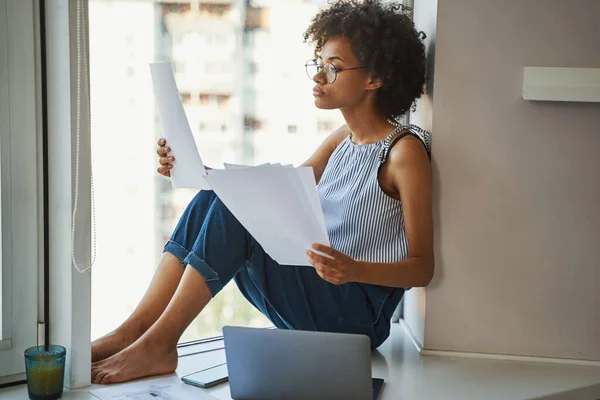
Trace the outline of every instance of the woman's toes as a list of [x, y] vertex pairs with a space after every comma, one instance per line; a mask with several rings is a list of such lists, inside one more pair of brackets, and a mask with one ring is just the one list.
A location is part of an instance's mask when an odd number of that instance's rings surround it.
[[93, 363], [92, 366], [91, 370], [92, 374], [92, 379], [100, 372], [103, 370], [102, 365], [99, 363]]
[[92, 382], [100, 384], [117, 383], [124, 382], [148, 376], [169, 374], [174, 372], [177, 366], [177, 352], [175, 347], [169, 350], [140, 344], [132, 346], [118, 354], [102, 361], [98, 362], [92, 364]]
[[101, 381], [100, 384], [109, 384], [113, 382], [111, 374], [106, 374]]
[[93, 378], [93, 383], [100, 384], [101, 384], [103, 379], [107, 374], [107, 372], [103, 371], [99, 371], [96, 375], [94, 379]]

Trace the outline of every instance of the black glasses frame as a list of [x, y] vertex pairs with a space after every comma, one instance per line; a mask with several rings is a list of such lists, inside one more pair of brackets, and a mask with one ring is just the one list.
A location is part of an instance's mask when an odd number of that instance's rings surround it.
[[[337, 75], [339, 72], [360, 69], [365, 68], [364, 66], [348, 68], [337, 68], [331, 62], [326, 63], [321, 66], [315, 59], [306, 61], [305, 68], [306, 72], [309, 79], [313, 80], [315, 76], [321, 73], [327, 65], [331, 66], [329, 67], [334, 73], [333, 80], [329, 81], [326, 73], [325, 76], [327, 83], [332, 84], [337, 80]], [[309, 67], [316, 67], [317, 71], [312, 77], [309, 71]]]

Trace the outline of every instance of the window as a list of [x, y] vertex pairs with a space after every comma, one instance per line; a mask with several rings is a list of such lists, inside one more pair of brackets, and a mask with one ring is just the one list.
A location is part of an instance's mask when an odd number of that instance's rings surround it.
[[252, 74], [256, 74], [258, 71], [258, 63], [254, 62], [250, 62], [248, 66], [249, 68], [249, 73]]
[[191, 11], [191, 4], [187, 1], [162, 1], [160, 5], [161, 9], [163, 13], [176, 13], [185, 14]]
[[43, 225], [39, 211], [42, 204], [41, 157], [36, 146], [41, 139], [40, 110], [38, 106], [39, 92], [35, 82], [39, 82], [37, 64], [39, 38], [35, 23], [35, 10], [32, 2], [19, 2], [0, 0], [0, 88], [0, 187], [0, 384], [23, 379], [24, 367], [22, 355], [26, 347], [37, 345], [38, 298], [38, 279], [43, 245], [38, 227]]
[[334, 124], [330, 121], [326, 121], [320, 120], [318, 122], [318, 126], [317, 128], [319, 132], [332, 132], [334, 128]]
[[255, 29], [268, 29], [270, 20], [269, 19], [269, 8], [259, 8], [249, 7], [246, 11], [246, 28], [250, 30]]
[[259, 130], [263, 129], [263, 125], [262, 121], [255, 118], [251, 116], [245, 116], [244, 123], [244, 125], [245, 129], [250, 130]]
[[183, 91], [180, 95], [181, 100], [184, 105], [189, 105], [191, 102], [191, 97], [190, 93], [183, 93]]
[[212, 4], [201, 4], [199, 8], [200, 15], [204, 17], [219, 18], [223, 18], [228, 17], [231, 9], [231, 5], [227, 4]]
[[[321, 6], [300, 0], [271, 3], [278, 11], [269, 14], [271, 19], [281, 18], [266, 28], [270, 32], [248, 31], [240, 18], [225, 18], [226, 14], [244, 16], [246, 2], [234, 2], [223, 6], [205, 2], [155, 3], [151, 1], [89, 0], [89, 7], [92, 150], [93, 154], [96, 221], [97, 257], [92, 274], [92, 340], [114, 329], [130, 315], [142, 297], [152, 278], [164, 245], [195, 191], [173, 190], [168, 179], [157, 175], [156, 140], [163, 135], [157, 120], [148, 64], [158, 59], [173, 60], [177, 51], [177, 61], [183, 63], [193, 62], [207, 67], [205, 72], [192, 68], [178, 69], [177, 84], [184, 100], [192, 99], [185, 109], [197, 143], [204, 163], [214, 168], [220, 168], [224, 162], [243, 164], [259, 164], [266, 161], [298, 165], [310, 156], [326, 135], [307, 135], [305, 139], [297, 133], [294, 143], [272, 138], [281, 135], [280, 128], [283, 124], [271, 88], [285, 87], [277, 73], [278, 63], [261, 63], [261, 73], [248, 78], [247, 57], [257, 60], [267, 54], [275, 54], [297, 65], [297, 73], [289, 78], [306, 87], [303, 93], [280, 93], [282, 104], [294, 104], [294, 112], [316, 125], [317, 113], [312, 100], [312, 84], [303, 71], [305, 61], [312, 56], [312, 48], [302, 44], [301, 34]], [[224, 324], [258, 326], [270, 326], [270, 322], [245, 300], [234, 283], [230, 283], [209, 305], [190, 326], [181, 339], [187, 341], [220, 335]], [[200, 47], [190, 45], [180, 52], [173, 47], [174, 41], [185, 36], [193, 37], [213, 37], [210, 53]], [[248, 36], [264, 34], [273, 37], [290, 36], [298, 39], [293, 47], [286, 41], [248, 40]], [[133, 76], [112, 74], [113, 66], [122, 70], [131, 67]], [[202, 20], [211, 15], [210, 31]], [[222, 65], [230, 67], [230, 74], [222, 74]], [[138, 99], [133, 105], [123, 100], [131, 97]], [[220, 39], [240, 37], [240, 41]], [[132, 52], [134, 57], [118, 57]], [[120, 155], [117, 163], [114, 157], [115, 151]], [[132, 35], [132, 41], [121, 40]], [[305, 99], [297, 106], [298, 97]], [[191, 12], [185, 4], [192, 4]], [[246, 93], [254, 100], [249, 102]]]
[[217, 95], [217, 102], [219, 107], [222, 108], [227, 108], [229, 104], [230, 95]]

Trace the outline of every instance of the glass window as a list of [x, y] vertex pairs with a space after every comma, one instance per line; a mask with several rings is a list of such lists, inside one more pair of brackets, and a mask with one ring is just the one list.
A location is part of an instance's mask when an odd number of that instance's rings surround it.
[[230, 95], [226, 94], [228, 95], [218, 95], [217, 98], [218, 106], [221, 108], [226, 108], [230, 105], [229, 104]]
[[251, 61], [248, 66], [249, 68], [249, 74], [254, 74], [258, 72], [258, 63]]
[[[313, 54], [312, 48], [302, 42], [302, 34], [314, 16], [327, 2], [307, 2], [303, 0], [260, 1], [260, 11], [250, 7], [255, 2], [241, 0], [205, 2], [190, 1], [120, 0], [89, 0], [92, 126], [92, 142], [95, 188], [97, 259], [92, 278], [92, 340], [114, 329], [130, 315], [148, 287], [164, 245], [195, 191], [172, 189], [169, 180], [157, 174], [156, 140], [162, 135], [156, 114], [148, 63], [170, 59], [185, 67], [176, 67], [175, 76], [202, 159], [210, 167], [221, 169], [223, 162], [255, 165], [267, 162], [299, 165], [309, 157], [329, 132], [301, 132], [294, 124], [289, 127], [296, 135], [281, 135], [281, 127], [287, 128], [290, 114], [303, 116], [303, 126], [317, 126], [318, 113], [313, 104], [312, 83], [305, 77], [304, 64]], [[270, 322], [249, 304], [232, 282], [217, 296], [184, 333], [182, 342], [220, 335], [223, 324], [270, 326]], [[342, 124], [341, 114], [331, 110], [331, 119], [337, 127]], [[292, 67], [287, 77], [279, 73], [282, 61]], [[295, 88], [279, 92], [273, 88]], [[260, 59], [260, 74], [255, 73]]]
[[6, 8], [6, 0], [0, 0], [0, 87], [4, 88], [0, 93], [0, 343], [5, 335], [3, 332], [3, 319], [8, 316], [8, 312], [4, 308], [8, 302], [4, 299], [5, 293], [3, 289], [3, 276], [6, 272], [8, 268], [3, 268], [3, 232], [4, 228], [3, 213], [3, 198], [6, 193], [5, 190], [6, 183], [3, 178], [9, 167], [3, 159], [3, 155], [7, 152], [6, 146], [9, 138], [9, 104], [8, 91], [4, 90], [8, 85], [8, 75], [4, 72], [8, 70], [8, 61], [6, 55], [8, 50], [7, 19], [5, 16]]
[[[181, 100], [184, 105], [189, 105], [191, 102], [191, 97], [190, 93], [180, 92], [180, 96]], [[131, 76], [130, 74], [129, 76]]]
[[0, 382], [5, 383], [22, 379], [24, 371], [23, 349], [37, 344], [38, 296], [38, 286], [40, 237], [38, 229], [43, 223], [38, 212], [42, 203], [42, 195], [38, 179], [38, 167], [42, 160], [37, 151], [40, 128], [37, 123], [40, 119], [38, 104], [39, 92], [35, 84], [39, 78], [35, 43], [36, 37], [33, 2], [14, 2], [0, 0], [0, 243]]
[[325, 120], [319, 120], [318, 123], [317, 130], [320, 132], [332, 132], [335, 128], [334, 123], [331, 121]]
[[[4, 313], [3, 308], [6, 302], [4, 301], [3, 280], [3, 271], [2, 242], [2, 229], [3, 224], [2, 221], [2, 193], [4, 190], [4, 185], [2, 185], [2, 175], [0, 172], [0, 343], [3, 339], [3, 319]], [[0, 154], [2, 154], [2, 144], [0, 141]]]

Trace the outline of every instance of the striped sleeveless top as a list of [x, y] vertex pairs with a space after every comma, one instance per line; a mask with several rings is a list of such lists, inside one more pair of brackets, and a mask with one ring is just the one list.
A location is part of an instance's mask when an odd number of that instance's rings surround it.
[[395, 199], [384, 193], [379, 184], [378, 175], [379, 168], [386, 161], [389, 150], [399, 138], [405, 135], [399, 132], [407, 130], [422, 141], [429, 156], [431, 140], [428, 132], [414, 125], [400, 125], [386, 138], [376, 143], [360, 145], [353, 143], [350, 134], [339, 144], [330, 157], [318, 186], [318, 190], [327, 230], [332, 247], [354, 259], [371, 262], [398, 262], [408, 257], [408, 241], [406, 235], [401, 201]]

